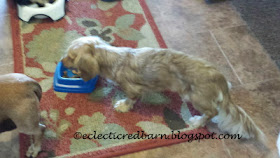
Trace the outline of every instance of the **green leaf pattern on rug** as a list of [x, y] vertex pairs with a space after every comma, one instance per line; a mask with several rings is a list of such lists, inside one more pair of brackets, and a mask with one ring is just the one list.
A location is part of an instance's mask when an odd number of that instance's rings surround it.
[[[62, 28], [52, 28], [50, 29], [41, 31], [39, 35], [34, 35], [33, 40], [29, 42], [26, 46], [29, 50], [26, 55], [26, 56], [30, 58], [34, 58], [37, 62], [41, 64], [44, 70], [44, 71], [51, 72], [53, 73], [55, 70], [56, 64], [61, 58], [65, 53], [65, 51], [71, 42], [75, 39], [81, 36], [81, 35], [76, 32], [78, 31], [66, 31]], [[40, 84], [43, 92], [46, 92], [52, 88], [53, 82], [53, 76], [46, 76], [41, 69], [33, 67], [26, 67], [25, 70], [25, 74], [26, 74], [34, 78], [44, 78], [44, 79], [40, 81]], [[57, 96], [63, 99], [63, 95], [59, 95]], [[54, 93], [57, 94], [59, 93]]]
[[138, 0], [122, 0], [122, 5], [123, 9], [124, 9], [129, 12], [134, 13], [143, 14], [143, 9], [142, 9], [140, 4]]
[[96, 143], [93, 142], [93, 141], [86, 139], [81, 139], [77, 140], [73, 138], [71, 139], [70, 152], [71, 153], [79, 152], [91, 149], [97, 147]]
[[68, 121], [64, 119], [58, 119], [60, 118], [60, 114], [58, 110], [56, 109], [50, 109], [49, 112], [45, 110], [42, 110], [40, 114], [40, 116], [44, 119], [44, 123], [47, 127], [45, 135], [48, 138], [57, 139], [62, 136], [62, 135], [72, 124]]
[[21, 30], [22, 35], [23, 34], [30, 33], [34, 31], [35, 27], [39, 22], [40, 24], [42, 20], [40, 19], [34, 19], [33, 21], [29, 23], [21, 21], [19, 21]]
[[47, 78], [39, 82], [40, 86], [41, 85], [43, 93], [44, 92], [46, 92], [52, 88], [53, 82], [53, 78], [51, 77], [47, 77]]
[[66, 131], [71, 125], [72, 124], [68, 121], [64, 119], [62, 119], [62, 121], [61, 119], [58, 127], [57, 132], [59, 135], [60, 135]]
[[136, 124], [136, 126], [138, 126], [142, 128], [146, 133], [151, 134], [171, 134], [172, 132], [172, 130], [170, 128], [163, 124], [151, 122], [149, 121], [141, 121]]
[[40, 116], [44, 119], [47, 119], [48, 118], [48, 114], [47, 111], [44, 110], [40, 112]]
[[73, 40], [76, 39], [81, 36], [77, 31], [66, 31], [62, 28], [52, 28], [48, 30], [43, 30], [39, 35], [35, 35], [33, 36], [33, 40], [29, 42], [26, 46], [29, 50], [27, 53], [27, 57], [32, 58], [33, 58], [38, 62], [41, 64], [45, 62], [54, 63], [58, 62], [65, 53], [65, 51]]
[[145, 38], [141, 32], [135, 29], [130, 27], [130, 26], [134, 24], [135, 20], [135, 15], [131, 14], [127, 14], [118, 18], [115, 23], [116, 26], [107, 26], [103, 27], [101, 23], [96, 19], [84, 18], [77, 18], [77, 22], [80, 27], [86, 28], [85, 33], [87, 35], [93, 35], [101, 37], [104, 40], [109, 43], [113, 43], [115, 39], [113, 35], [115, 33], [120, 37], [126, 40], [130, 40], [137, 41]]
[[98, 112], [95, 112], [91, 117], [87, 115], [82, 115], [78, 120], [79, 124], [80, 124], [84, 126], [80, 128], [76, 131], [78, 132], [85, 133], [94, 133], [95, 130], [97, 133], [101, 133], [104, 128], [105, 128], [105, 124], [104, 123], [106, 118], [102, 113]]
[[77, 18], [77, 20], [76, 20], [78, 25], [86, 29], [84, 33], [89, 36], [95, 35], [93, 36], [98, 36], [107, 42], [110, 43], [114, 42], [115, 38], [114, 38], [113, 34], [115, 31], [115, 27], [113, 26], [108, 26], [102, 27], [102, 25], [97, 19], [83, 18]]
[[69, 116], [73, 114], [75, 112], [75, 108], [71, 107], [69, 107], [65, 109], [65, 114]]
[[133, 26], [133, 24], [135, 20], [135, 15], [131, 14], [127, 14], [125, 15], [120, 17], [116, 20], [115, 24], [117, 28], [129, 28], [132, 24]]
[[[41, 84], [42, 92], [46, 92], [52, 88], [53, 82], [53, 76], [47, 76], [44, 74], [42, 69], [34, 67], [25, 67], [24, 72], [24, 73], [30, 77], [35, 78], [33, 79], [40, 78], [45, 78], [39, 82], [40, 86]], [[49, 71], [52, 71], [56, 64], [52, 63], [48, 63], [44, 62], [43, 67], [44, 68], [49, 66]], [[58, 96], [56, 97], [58, 97], [64, 100], [65, 100], [65, 98], [68, 93], [53, 92]], [[53, 68], [50, 68], [51, 67]]]
[[46, 131], [44, 133], [44, 137], [47, 138], [52, 139], [56, 139], [57, 137], [56, 131], [55, 133], [52, 129], [46, 129]]
[[57, 122], [57, 121], [59, 117], [59, 111], [56, 109], [51, 109], [50, 111], [50, 115], [49, 115], [51, 119], [55, 122]]
[[144, 95], [141, 100], [144, 103], [152, 104], [156, 105], [163, 104], [168, 104], [170, 102], [169, 98], [164, 95], [165, 94], [159, 93], [148, 93]]
[[45, 92], [51, 89], [52, 87], [53, 81], [53, 77], [46, 76], [43, 72], [42, 69], [34, 67], [25, 67], [24, 72], [27, 75], [33, 78], [45, 78], [38, 83], [41, 85], [43, 93], [44, 92]]
[[55, 95], [59, 98], [63, 100], [65, 100], [66, 97], [68, 94], [69, 93], [59, 92], [54, 91]]
[[43, 73], [42, 69], [34, 67], [25, 67], [24, 72], [24, 73], [30, 77], [35, 78], [46, 78], [49, 76], [47, 76]]
[[110, 3], [106, 2], [103, 2], [105, 1], [98, 0], [97, 3], [97, 7], [102, 10], [105, 11], [106, 11], [113, 8], [114, 7], [119, 3], [117, 1], [113, 2], [108, 2]]
[[45, 71], [54, 73], [56, 68], [57, 64], [53, 62], [45, 62], [41, 63], [42, 66]]
[[[82, 115], [78, 120], [79, 124], [84, 125], [76, 131], [83, 133], [83, 134], [88, 133], [94, 134], [96, 131], [96, 136], [99, 134], [108, 134], [111, 132], [116, 132], [116, 134], [127, 134], [127, 132], [124, 128], [117, 124], [109, 123], [110, 124], [105, 124], [105, 120], [106, 118], [102, 113], [98, 112], [95, 112], [91, 117], [86, 115]], [[112, 139], [97, 139], [98, 142], [103, 146], [105, 146], [111, 144], [117, 143], [121, 141], [125, 141], [126, 139], [119, 140], [119, 139], [114, 140]]]
[[135, 15], [131, 14], [126, 14], [128, 15], [124, 15], [118, 18], [115, 23], [116, 27], [116, 34], [122, 38], [126, 40], [132, 40], [137, 41], [143, 39], [144, 37], [141, 32], [133, 28], [128, 27], [130, 26], [134, 23], [135, 19]]
[[[119, 134], [126, 135], [124, 134], [128, 134], [126, 130], [122, 127], [120, 125], [111, 123], [112, 124], [106, 124], [104, 130], [100, 133], [105, 134], [109, 134], [110, 132], [115, 133], [116, 133], [116, 137]], [[106, 145], [114, 144], [127, 141], [128, 140], [126, 136], [125, 139], [97, 139], [98, 143], [99, 143], [103, 146], [108, 146]]]
[[143, 25], [140, 31], [145, 38], [142, 39], [138, 41], [138, 47], [147, 47], [160, 48], [159, 44], [152, 30], [150, 25], [147, 23], [144, 25]]

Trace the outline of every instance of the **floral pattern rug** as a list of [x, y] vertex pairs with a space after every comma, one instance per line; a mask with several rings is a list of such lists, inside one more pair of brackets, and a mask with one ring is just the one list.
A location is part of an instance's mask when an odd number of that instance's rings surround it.
[[[61, 20], [54, 22], [49, 19], [33, 19], [28, 23], [20, 21], [16, 15], [16, 9], [14, 4], [10, 1], [10, 7], [15, 63], [15, 72], [24, 73], [38, 81], [42, 87], [43, 91], [43, 96], [41, 102], [41, 112], [42, 122], [47, 126], [42, 147], [43, 151], [38, 156], [43, 157], [65, 156], [74, 157], [110, 157], [162, 146], [187, 141], [187, 139], [128, 139], [127, 137], [124, 139], [75, 139], [73, 135], [77, 132], [84, 134], [106, 134], [113, 132], [120, 134], [136, 134], [143, 131], [146, 135], [153, 134], [165, 134], [169, 135], [178, 130], [182, 133], [196, 133], [198, 132], [207, 133], [206, 128], [190, 131], [186, 131], [188, 124], [188, 120], [193, 114], [198, 114], [189, 103], [183, 103], [177, 94], [169, 92], [147, 94], [141, 101], [137, 102], [133, 110], [127, 113], [119, 113], [114, 110], [112, 105], [119, 99], [123, 98], [124, 94], [121, 90], [105, 80], [100, 78], [97, 84], [97, 88], [90, 94], [65, 93], [55, 92], [53, 89], [53, 76], [56, 65], [64, 54], [66, 49], [71, 41], [79, 37], [87, 35], [95, 35], [99, 36], [108, 42], [116, 46], [141, 47], [158, 47], [167, 48], [156, 26], [144, 0], [126, 0], [111, 2], [105, 2], [98, 0], [72, 0], [67, 3], [66, 16]], [[21, 157], [24, 157], [25, 153], [30, 142], [27, 135], [21, 134], [20, 139], [20, 143]]]

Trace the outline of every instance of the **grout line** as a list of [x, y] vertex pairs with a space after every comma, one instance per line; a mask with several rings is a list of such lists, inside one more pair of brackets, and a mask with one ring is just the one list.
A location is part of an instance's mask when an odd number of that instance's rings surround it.
[[212, 32], [213, 31], [209, 31], [211, 35], [218, 47], [220, 51], [223, 55], [231, 68], [236, 76], [241, 85], [243, 85], [243, 82], [242, 81], [233, 67], [225, 53], [218, 42], [215, 36]]
[[243, 26], [248, 28], [248, 25], [246, 24], [238, 24], [236, 25], [228, 26], [215, 28], [213, 29], [209, 29], [209, 31], [212, 31], [210, 32], [217, 30], [223, 30], [230, 29], [238, 27], [243, 27]]
[[13, 62], [9, 62], [11, 63], [0, 64], [0, 67], [3, 66], [9, 65], [13, 65], [15, 63]]
[[260, 81], [255, 82], [245, 83], [242, 85], [237, 85], [232, 87], [235, 88], [237, 87], [238, 89], [238, 87], [250, 85], [255, 84], [263, 83], [275, 80], [279, 80], [278, 79], [280, 80], [280, 77], [276, 77], [278, 78], [273, 78]]

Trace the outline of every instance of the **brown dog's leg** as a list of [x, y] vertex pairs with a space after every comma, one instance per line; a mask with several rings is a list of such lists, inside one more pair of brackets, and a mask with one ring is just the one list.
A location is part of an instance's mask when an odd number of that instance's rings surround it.
[[141, 95], [141, 86], [129, 84], [124, 84], [126, 85], [121, 86], [123, 90], [127, 97], [128, 98], [117, 101], [115, 105], [114, 106], [115, 110], [119, 112], [127, 112], [132, 109], [134, 104], [135, 104], [137, 100]]
[[114, 106], [115, 110], [119, 112], [127, 112], [132, 109], [134, 104], [136, 101], [137, 100], [133, 100], [131, 99], [128, 98], [124, 99], [118, 100]]
[[205, 96], [200, 92], [198, 93], [192, 93], [190, 97], [190, 101], [191, 101], [195, 109], [199, 111], [202, 115], [203, 116], [194, 116], [189, 119], [190, 125], [189, 123], [190, 127], [188, 129], [190, 130], [205, 126], [206, 123], [211, 119], [218, 114], [218, 112], [216, 108], [216, 105], [212, 105], [216, 103], [213, 103], [209, 98]]
[[33, 149], [28, 150], [28, 151], [26, 155], [29, 156], [36, 157], [37, 155], [41, 150], [41, 145], [45, 129], [46, 128], [45, 125], [41, 124], [39, 124], [39, 128], [36, 128], [37, 131], [38, 129], [38, 133], [33, 135]]
[[39, 123], [40, 119], [39, 110], [39, 101], [37, 97], [33, 97], [35, 98], [30, 99], [32, 98], [25, 99], [20, 102], [21, 105], [22, 103], [22, 110], [18, 111], [12, 111], [13, 115], [9, 117], [13, 120], [17, 127], [20, 133], [23, 133], [29, 135], [34, 138], [26, 154], [27, 157], [36, 157], [41, 150], [41, 142], [43, 137], [45, 126], [40, 124]]
[[41, 150], [41, 145], [43, 137], [44, 132], [45, 130], [45, 126], [41, 124], [38, 124], [38, 127], [36, 127], [32, 135], [30, 135], [34, 137], [33, 138], [30, 146], [26, 154], [27, 157], [34, 157], [32, 158], [36, 157]]

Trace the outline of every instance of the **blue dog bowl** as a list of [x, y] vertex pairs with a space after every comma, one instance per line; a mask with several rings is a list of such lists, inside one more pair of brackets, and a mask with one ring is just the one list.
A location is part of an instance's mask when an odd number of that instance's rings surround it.
[[98, 79], [98, 76], [97, 76], [90, 80], [86, 82], [81, 78], [65, 78], [63, 77], [64, 71], [67, 71], [67, 75], [70, 77], [74, 76], [74, 75], [71, 70], [68, 69], [63, 66], [62, 62], [59, 62], [57, 65], [54, 76], [54, 83], [53, 81], [54, 86], [54, 90], [59, 92], [76, 93], [91, 93], [95, 88], [96, 83]]

